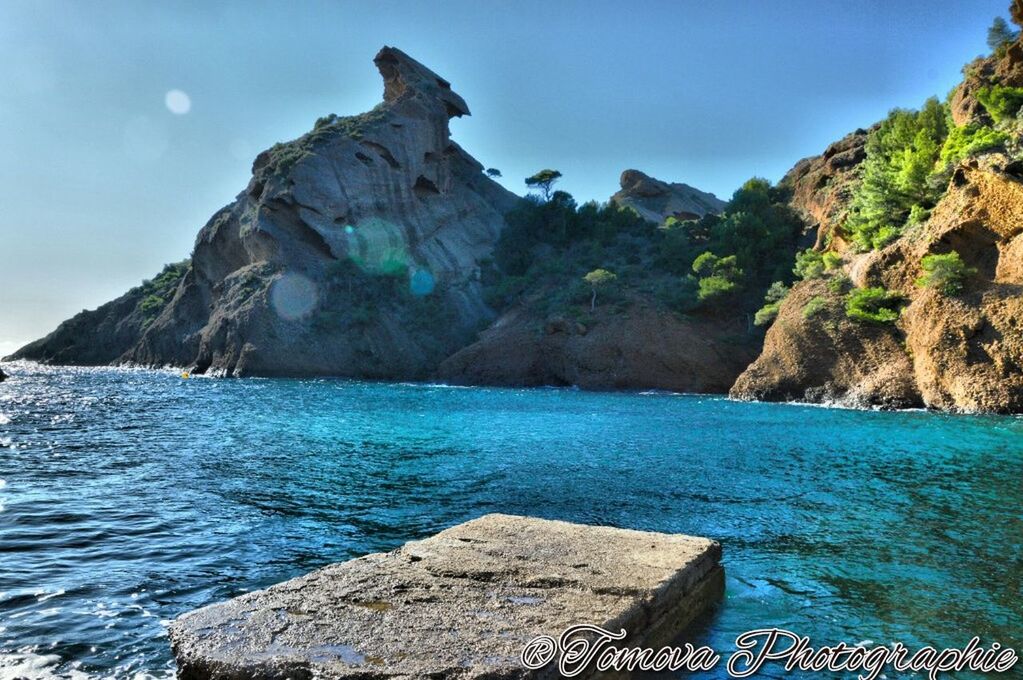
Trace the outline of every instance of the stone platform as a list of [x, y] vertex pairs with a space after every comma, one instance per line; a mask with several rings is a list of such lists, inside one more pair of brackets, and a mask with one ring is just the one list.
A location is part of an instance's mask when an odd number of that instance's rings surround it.
[[717, 602], [724, 590], [719, 544], [705, 538], [624, 530], [497, 514], [484, 516], [384, 554], [374, 554], [330, 566], [292, 580], [181, 616], [170, 626], [170, 637], [181, 680], [435, 678], [481, 679], [557, 677], [556, 664], [532, 672], [522, 666], [519, 655], [526, 642], [543, 633], [557, 638], [565, 628], [583, 622], [613, 630], [628, 630], [627, 646], [658, 646], [674, 639], [691, 620]]

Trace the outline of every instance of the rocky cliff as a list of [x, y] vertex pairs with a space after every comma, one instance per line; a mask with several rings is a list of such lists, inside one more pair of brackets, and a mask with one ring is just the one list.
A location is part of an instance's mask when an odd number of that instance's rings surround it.
[[[913, 123], [914, 112], [894, 112], [884, 124], [856, 132], [833, 145], [821, 156], [801, 161], [783, 181], [792, 191], [792, 205], [820, 228], [815, 247], [821, 254], [822, 268], [791, 288], [767, 334], [762, 354], [737, 380], [730, 395], [745, 399], [798, 400], [899, 408], [920, 406], [962, 412], [1023, 412], [1023, 83], [1023, 46], [1018, 33], [964, 69], [964, 79], [949, 96], [945, 123], [918, 118], [932, 132], [920, 132], [912, 142], [898, 140]], [[852, 216], [859, 210], [859, 222], [880, 215], [886, 237], [867, 249], [862, 238], [855, 244], [848, 238], [858, 225]], [[855, 300], [884, 300], [881, 312], [863, 316]], [[914, 186], [904, 159], [916, 158], [916, 173], [930, 173]], [[916, 202], [906, 220], [904, 197], [915, 190]], [[1015, 1], [1012, 8], [1013, 18], [1023, 22], [1023, 2]], [[941, 133], [940, 151], [925, 137]], [[883, 155], [902, 144], [890, 163]], [[936, 101], [928, 104], [930, 111], [943, 111]], [[872, 152], [882, 161], [870, 166]]]
[[813, 237], [811, 244], [821, 250], [826, 244], [834, 241], [833, 247], [839, 250], [846, 250], [846, 245], [838, 228], [847, 216], [852, 192], [859, 179], [858, 167], [866, 156], [867, 130], [859, 129], [829, 146], [821, 155], [800, 160], [784, 177], [778, 184], [791, 193], [790, 204], [800, 215], [808, 225], [809, 232]]
[[[761, 340], [738, 303], [724, 309], [695, 311], [696, 304], [678, 305], [688, 283], [694, 285], [685, 256], [667, 249], [667, 239], [700, 229], [695, 219], [723, 212], [726, 203], [686, 184], [664, 182], [632, 169], [621, 174], [621, 190], [613, 195], [596, 223], [622, 218], [614, 229], [601, 228], [598, 236], [579, 228], [568, 243], [544, 242], [543, 235], [557, 229], [558, 218], [537, 228], [542, 240], [529, 251], [532, 266], [509, 282], [527, 289], [472, 343], [441, 363], [437, 377], [451, 383], [513, 386], [572, 385], [588, 389], [659, 389], [686, 392], [722, 393], [727, 390], [758, 353]], [[591, 305], [591, 292], [582, 282], [586, 272], [599, 264], [615, 272], [615, 285], [602, 296], [602, 304]], [[670, 229], [659, 228], [669, 217], [678, 220]], [[693, 252], [707, 246], [700, 241]]]
[[[847, 251], [841, 271], [850, 277], [850, 285], [882, 287], [903, 298], [902, 312], [896, 324], [866, 324], [849, 319], [845, 313], [844, 290], [822, 279], [800, 282], [782, 304], [777, 319], [768, 332], [762, 354], [738, 379], [730, 394], [744, 399], [797, 400], [899, 408], [918, 406], [969, 412], [1023, 412], [1023, 196], [1020, 168], [998, 152], [965, 162], [956, 170], [947, 192], [924, 225], [880, 250], [857, 254]], [[972, 272], [959, 295], [951, 296], [915, 285], [925, 255], [958, 252]]]
[[717, 198], [714, 194], [701, 191], [684, 183], [669, 183], [651, 177], [638, 170], [630, 169], [623, 172], [620, 178], [621, 190], [612, 195], [610, 200], [619, 205], [632, 208], [642, 217], [653, 223], [660, 224], [670, 217], [683, 220], [699, 218], [709, 213], [714, 214], [720, 213], [724, 208], [725, 202]]
[[724, 393], [755, 356], [760, 345], [751, 341], [743, 318], [686, 318], [655, 307], [649, 300], [633, 300], [625, 310], [614, 312], [601, 308], [584, 324], [561, 316], [547, 317], [524, 305], [512, 308], [481, 334], [479, 340], [441, 363], [439, 378], [457, 384], [512, 386], [570, 385], [588, 389], [659, 389], [684, 392]]
[[53, 334], [20, 350], [13, 357], [64, 363], [132, 362], [145, 365], [174, 364], [227, 375], [338, 375], [389, 378], [425, 377], [443, 358], [465, 344], [492, 314], [482, 300], [478, 266], [490, 253], [504, 225], [504, 214], [520, 200], [484, 175], [482, 166], [450, 139], [449, 119], [470, 114], [468, 107], [445, 80], [395, 48], [384, 47], [374, 59], [384, 81], [384, 101], [368, 113], [350, 117], [326, 116], [304, 137], [266, 150], [255, 159], [251, 182], [235, 201], [214, 215], [198, 235], [190, 263], [161, 295], [137, 288], [117, 300], [62, 324]]

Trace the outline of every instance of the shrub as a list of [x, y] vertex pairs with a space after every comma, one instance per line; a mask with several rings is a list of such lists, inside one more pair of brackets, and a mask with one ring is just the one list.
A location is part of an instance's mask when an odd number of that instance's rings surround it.
[[977, 98], [987, 111], [993, 120], [997, 123], [1016, 116], [1023, 106], [1023, 88], [995, 85], [991, 87], [981, 88], [977, 93]]
[[919, 205], [913, 205], [906, 223], [906, 226], [913, 226], [925, 222], [930, 216], [930, 211]]
[[840, 267], [842, 263], [842, 257], [837, 253], [832, 251], [828, 251], [822, 254], [822, 260], [825, 271], [831, 271]]
[[702, 302], [719, 301], [734, 294], [738, 291], [739, 287], [737, 283], [725, 276], [714, 275], [708, 277], [700, 278], [698, 286], [698, 299]]
[[963, 159], [982, 152], [1003, 147], [1009, 139], [1009, 135], [1001, 131], [995, 130], [987, 126], [978, 126], [970, 124], [952, 129], [945, 141], [940, 153], [941, 163], [946, 167], [957, 163]]
[[683, 314], [690, 312], [699, 305], [698, 290], [698, 280], [691, 275], [676, 277], [662, 277], [653, 291], [655, 298], [668, 308], [678, 313]]
[[843, 273], [840, 273], [828, 279], [827, 286], [830, 292], [840, 295], [844, 295], [852, 286], [851, 279]]
[[899, 319], [899, 307], [902, 301], [902, 297], [896, 293], [887, 290], [881, 287], [856, 288], [847, 295], [845, 311], [848, 318], [861, 322], [876, 323], [891, 323]]
[[776, 317], [780, 308], [781, 303], [790, 292], [790, 288], [780, 281], [775, 281], [767, 290], [764, 300], [765, 304], [755, 313], [754, 320], [754, 325], [761, 326], [770, 324]]
[[825, 268], [825, 262], [821, 253], [811, 248], [796, 254], [795, 265], [792, 272], [801, 279], [806, 280], [818, 278], [823, 275]]
[[153, 322], [173, 296], [181, 280], [187, 272], [190, 266], [190, 259], [166, 265], [154, 279], [145, 281], [137, 290], [141, 296], [138, 308], [142, 315], [142, 328], [147, 327]]
[[811, 318], [825, 309], [827, 305], [827, 300], [822, 296], [814, 296], [803, 306], [802, 314], [804, 319], [809, 319]]
[[921, 267], [925, 273], [914, 282], [918, 287], [935, 289], [944, 295], [955, 295], [961, 292], [966, 278], [975, 274], [977, 269], [965, 265], [957, 251], [952, 251], [946, 254], [931, 254], [924, 257], [921, 262]]

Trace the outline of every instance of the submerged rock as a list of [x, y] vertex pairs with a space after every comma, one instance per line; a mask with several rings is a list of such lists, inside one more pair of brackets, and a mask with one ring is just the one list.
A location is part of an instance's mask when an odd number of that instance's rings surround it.
[[[557, 677], [557, 665], [529, 671], [519, 659], [525, 643], [543, 634], [558, 638], [567, 627], [582, 623], [628, 631], [627, 646], [665, 645], [722, 596], [724, 583], [719, 544], [703, 538], [580, 525], [508, 515], [488, 515], [384, 554], [374, 554], [321, 569], [308, 575], [183, 615], [171, 624], [169, 633], [181, 680], [275, 679], [284, 677], [333, 679], [412, 678], [458, 679]], [[578, 677], [595, 677], [591, 668]]]
[[623, 172], [620, 179], [621, 189], [609, 199], [620, 206], [633, 208], [643, 219], [660, 224], [670, 217], [682, 220], [697, 219], [708, 213], [718, 214], [725, 208], [725, 202], [717, 198], [714, 194], [702, 191], [683, 183], [668, 183], [651, 177], [638, 170], [630, 169]]
[[470, 114], [466, 104], [444, 79], [395, 48], [383, 47], [374, 61], [384, 81], [384, 102], [361, 116], [320, 118], [311, 132], [292, 142], [276, 145], [255, 158], [251, 182], [235, 201], [214, 215], [199, 234], [189, 266], [166, 299], [150, 303], [146, 310], [160, 309], [154, 319], [142, 312], [147, 300], [134, 292], [63, 324], [55, 333], [20, 350], [15, 357], [63, 363], [132, 362], [145, 365], [175, 364], [228, 375], [338, 375], [387, 378], [424, 378], [443, 358], [466, 343], [491, 314], [481, 296], [479, 265], [490, 253], [504, 225], [504, 215], [519, 199], [483, 174], [483, 167], [450, 139], [449, 118]]

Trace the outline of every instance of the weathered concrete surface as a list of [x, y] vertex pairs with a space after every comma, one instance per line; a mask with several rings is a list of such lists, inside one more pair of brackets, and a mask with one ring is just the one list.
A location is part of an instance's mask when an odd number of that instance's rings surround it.
[[534, 672], [522, 667], [518, 657], [524, 644], [541, 633], [557, 637], [567, 626], [585, 622], [630, 631], [626, 644], [663, 644], [720, 597], [724, 587], [719, 544], [708, 539], [589, 526], [506, 515], [487, 515], [385, 554], [374, 554], [331, 566], [264, 590], [185, 614], [170, 625], [170, 636], [181, 679], [428, 678], [556, 678], [556, 664]]

